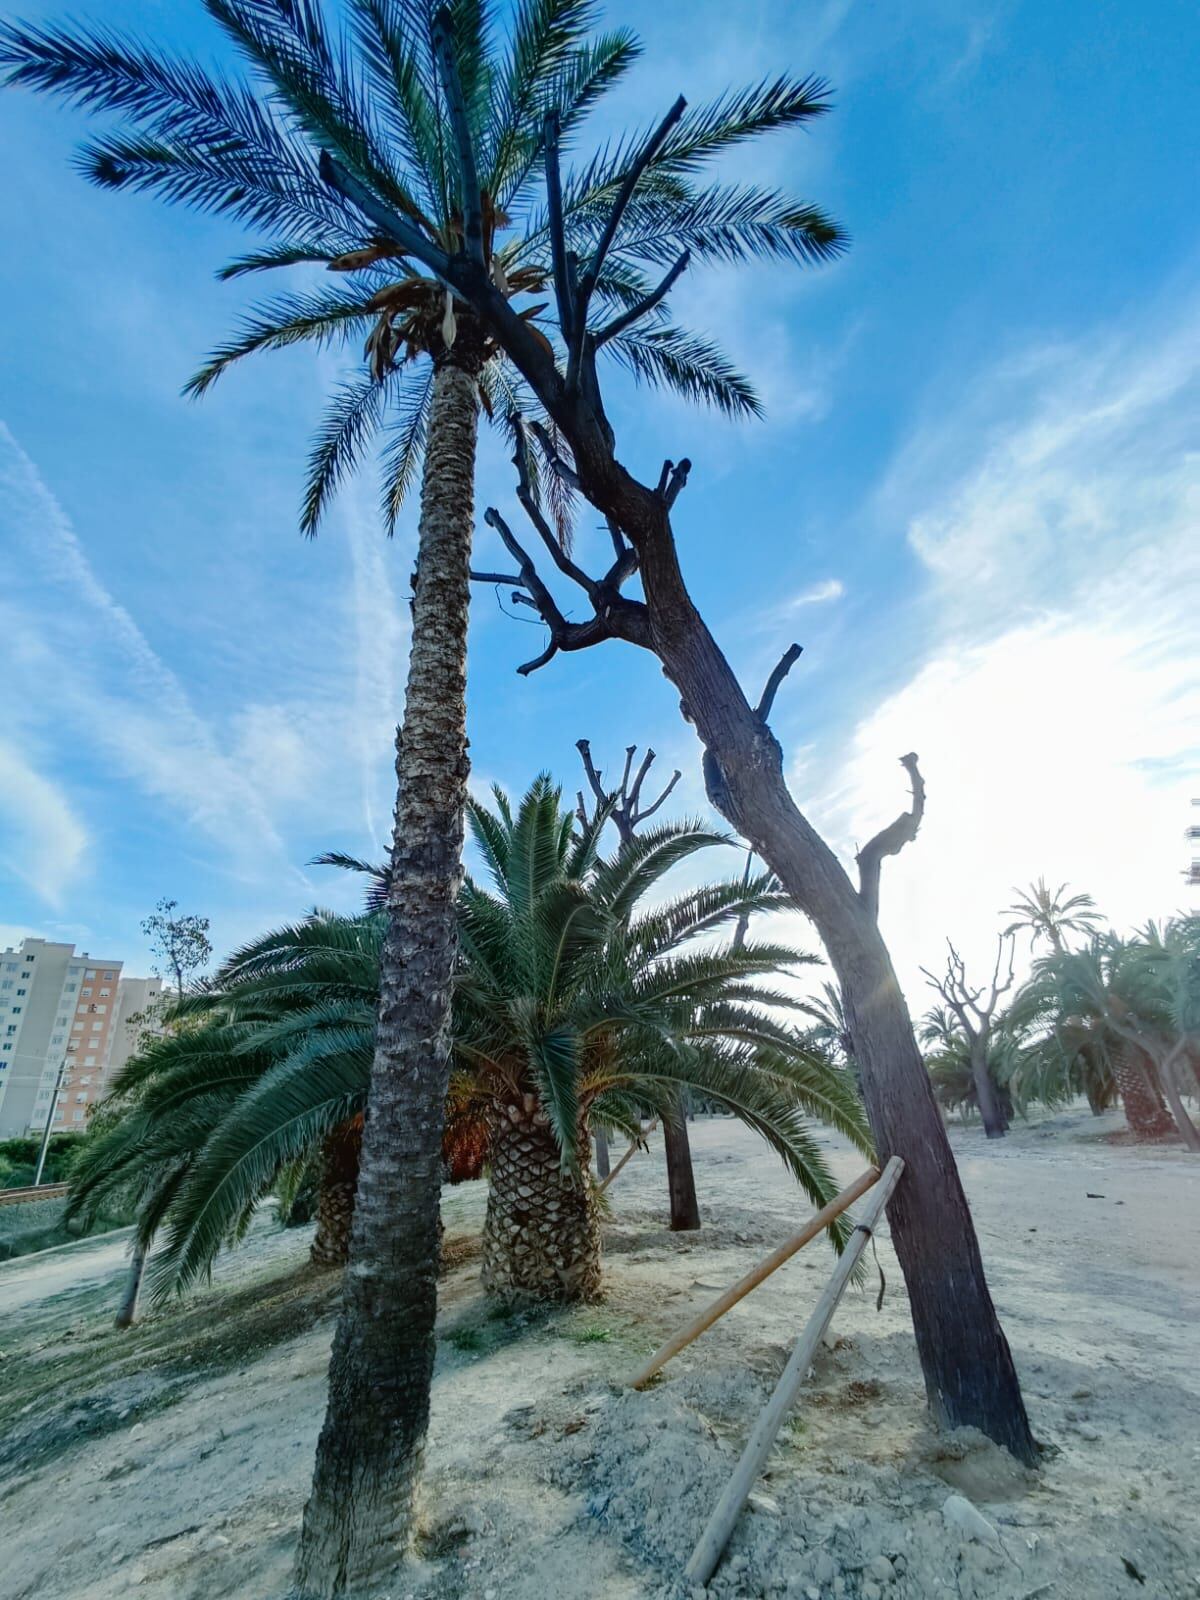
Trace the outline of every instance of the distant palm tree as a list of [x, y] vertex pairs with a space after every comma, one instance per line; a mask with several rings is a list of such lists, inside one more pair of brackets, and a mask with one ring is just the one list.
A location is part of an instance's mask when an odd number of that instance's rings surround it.
[[1031, 1030], [1035, 1037], [1052, 1035], [1066, 1053], [1087, 1049], [1109, 1063], [1132, 1129], [1141, 1136], [1156, 1136], [1176, 1130], [1190, 1149], [1200, 1151], [1200, 1137], [1184, 1106], [1183, 1091], [1197, 1089], [1194, 1062], [1200, 1055], [1200, 918], [1179, 918], [1162, 929], [1152, 926], [1130, 940], [1110, 934], [1094, 938], [1084, 949], [1051, 954], [1041, 959], [1014, 1004], [1013, 1013], [1018, 1025]]
[[[448, 251], [470, 260], [548, 341], [560, 335], [543, 291], [551, 273], [551, 210], [562, 214], [553, 249], [597, 268], [591, 302], [606, 319], [604, 348], [637, 376], [741, 415], [758, 409], [753, 392], [710, 341], [672, 326], [645, 269], [686, 259], [824, 261], [843, 247], [843, 234], [820, 212], [766, 186], [695, 182], [715, 156], [760, 134], [807, 122], [828, 109], [823, 84], [781, 76], [687, 112], [642, 165], [643, 138], [613, 140], [550, 195], [543, 194], [543, 140], [571, 141], [587, 114], [636, 59], [639, 44], [625, 30], [588, 40], [597, 9], [587, 0], [517, 0], [504, 33], [481, 0], [343, 0], [203, 0], [251, 76], [229, 79], [86, 25], [0, 26], [0, 63], [9, 79], [90, 110], [118, 112], [121, 125], [84, 147], [80, 166], [101, 187], [137, 189], [251, 224], [264, 240], [225, 269], [227, 275], [322, 264], [349, 276], [350, 290], [303, 290], [268, 303], [195, 375], [190, 392], [202, 393], [229, 364], [256, 350], [366, 338], [363, 366], [341, 387], [316, 437], [303, 504], [302, 525], [315, 529], [332, 489], [383, 427], [383, 510], [390, 521], [424, 460], [410, 664], [398, 774], [390, 939], [384, 959], [374, 1087], [362, 1158], [374, 1175], [356, 1217], [357, 1271], [348, 1277], [331, 1370], [330, 1403], [302, 1539], [298, 1588], [317, 1595], [373, 1582], [408, 1536], [432, 1370], [437, 1248], [437, 1190], [455, 914], [467, 773], [464, 697], [474, 467], [479, 406], [521, 431], [530, 398], [469, 305], [418, 268]], [[613, 238], [604, 225], [627, 182], [632, 192]], [[547, 476], [562, 512], [559, 475]]]
[[1025, 930], [1030, 931], [1034, 945], [1043, 940], [1049, 943], [1054, 951], [1061, 954], [1066, 948], [1066, 935], [1075, 934], [1087, 939], [1093, 937], [1102, 926], [1103, 918], [1095, 908], [1094, 898], [1084, 893], [1068, 896], [1066, 882], [1051, 893], [1044, 879], [1040, 878], [1025, 891], [1013, 890], [1018, 898], [1014, 904], [1005, 909], [1017, 919], [1005, 929], [1006, 935]]

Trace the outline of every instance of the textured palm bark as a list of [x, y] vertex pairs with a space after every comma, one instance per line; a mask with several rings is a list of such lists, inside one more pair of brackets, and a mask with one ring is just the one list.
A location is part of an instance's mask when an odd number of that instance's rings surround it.
[[397, 755], [398, 794], [375, 1057], [369, 1094], [350, 1253], [330, 1367], [327, 1411], [317, 1450], [312, 1492], [305, 1510], [294, 1593], [303, 1599], [380, 1594], [393, 1586], [395, 1566], [414, 1532], [416, 1492], [427, 1425], [434, 1352], [441, 1146], [448, 1075], [448, 1031], [466, 788], [465, 667], [477, 406], [476, 375], [443, 359], [436, 370], [423, 481], [405, 718]]
[[575, 1302], [596, 1299], [600, 1284], [600, 1234], [592, 1188], [587, 1170], [574, 1174], [563, 1172], [559, 1147], [547, 1120], [537, 1105], [508, 1107], [498, 1113], [492, 1130], [490, 1187], [483, 1239], [482, 1281], [485, 1291], [507, 1302]]
[[1149, 1071], [1149, 1063], [1131, 1042], [1113, 1052], [1113, 1072], [1128, 1126], [1136, 1137], [1144, 1139], [1165, 1137], [1176, 1132], [1175, 1124]]
[[342, 1267], [348, 1259], [360, 1164], [363, 1122], [357, 1116], [335, 1130], [324, 1141], [322, 1153], [322, 1171], [318, 1197], [317, 1224], [310, 1252], [311, 1263], [320, 1268]]

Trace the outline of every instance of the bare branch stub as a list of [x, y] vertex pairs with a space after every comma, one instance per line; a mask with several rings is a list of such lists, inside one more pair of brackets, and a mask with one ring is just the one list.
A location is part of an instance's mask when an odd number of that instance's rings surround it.
[[595, 798], [595, 809], [588, 813], [582, 792], [578, 794], [577, 813], [585, 825], [591, 825], [602, 812], [607, 812], [616, 827], [621, 841], [626, 844], [632, 840], [638, 826], [660, 809], [683, 775], [677, 769], [656, 799], [646, 807], [641, 806], [641, 791], [649, 770], [656, 758], [656, 753], [648, 747], [631, 784], [636, 745], [627, 746], [624, 768], [619, 786], [610, 791], [604, 788], [601, 770], [596, 768], [591, 753], [590, 740], [578, 739], [577, 745], [589, 785]]
[[878, 917], [881, 869], [883, 858], [897, 854], [916, 838], [924, 815], [926, 795], [924, 782], [919, 770], [917, 754], [911, 753], [899, 758], [909, 775], [912, 794], [910, 807], [869, 841], [857, 854], [860, 880], [859, 898], [873, 919]]
[[789, 672], [802, 653], [802, 647], [794, 642], [785, 652], [769, 676], [761, 697], [756, 708], [756, 715], [765, 723], [769, 718], [778, 689]]

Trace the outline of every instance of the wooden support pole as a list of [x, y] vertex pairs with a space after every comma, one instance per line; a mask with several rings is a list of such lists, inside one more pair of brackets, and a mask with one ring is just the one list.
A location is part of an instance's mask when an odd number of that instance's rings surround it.
[[881, 1175], [873, 1166], [841, 1192], [812, 1218], [798, 1233], [794, 1234], [662, 1346], [632, 1381], [633, 1389], [642, 1389], [666, 1363], [715, 1323], [730, 1309], [785, 1263], [874, 1185]]
[[[638, 1141], [631, 1141], [630, 1145], [616, 1165], [598, 1186], [599, 1192], [603, 1193], [616, 1178], [627, 1163], [640, 1147]], [[657, 1118], [643, 1131], [643, 1139], [648, 1137], [657, 1127]]]
[[743, 1453], [685, 1569], [685, 1579], [692, 1585], [705, 1585], [715, 1569], [752, 1488], [766, 1462], [778, 1432], [806, 1377], [822, 1336], [827, 1329], [851, 1275], [879, 1221], [884, 1208], [904, 1170], [904, 1160], [894, 1155], [888, 1162], [867, 1207], [838, 1263], [827, 1287], [797, 1343], [772, 1396], [761, 1413]]

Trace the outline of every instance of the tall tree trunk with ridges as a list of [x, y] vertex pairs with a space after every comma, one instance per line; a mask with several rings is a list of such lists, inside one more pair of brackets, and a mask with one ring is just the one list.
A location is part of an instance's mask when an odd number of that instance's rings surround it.
[[434, 1352], [441, 1147], [448, 1074], [448, 1035], [468, 763], [465, 728], [465, 674], [477, 411], [477, 373], [442, 356], [437, 363], [423, 476], [410, 660], [403, 728], [397, 742], [398, 789], [375, 1057], [370, 1086], [350, 1254], [330, 1365], [328, 1404], [302, 1529], [295, 1593], [304, 1600], [377, 1593], [393, 1587], [396, 1562], [414, 1532], [414, 1503], [427, 1427]]
[[678, 1103], [670, 1113], [664, 1114], [662, 1122], [667, 1169], [670, 1209], [670, 1226], [672, 1231], [692, 1231], [700, 1229], [701, 1225], [686, 1119], [682, 1105]]
[[348, 1258], [359, 1172], [363, 1126], [361, 1117], [356, 1117], [334, 1130], [324, 1141], [322, 1152], [322, 1170], [318, 1194], [317, 1223], [309, 1258], [316, 1267], [327, 1268], [344, 1266]]
[[[559, 1148], [546, 1116], [536, 1103], [499, 1109], [494, 1122], [490, 1146], [490, 1184], [483, 1240], [483, 1287], [506, 1302], [575, 1302], [595, 1299], [600, 1285], [600, 1238], [595, 1203], [588, 1171], [564, 1172]], [[581, 1155], [589, 1149], [586, 1135], [580, 1142]]]

